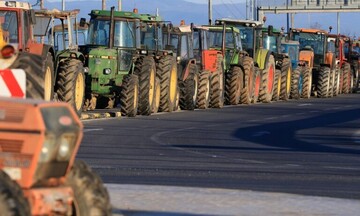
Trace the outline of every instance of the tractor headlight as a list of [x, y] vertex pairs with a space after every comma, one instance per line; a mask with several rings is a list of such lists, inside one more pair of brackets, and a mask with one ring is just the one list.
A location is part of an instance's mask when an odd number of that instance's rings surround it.
[[139, 52], [143, 55], [147, 55], [148, 53], [148, 51], [146, 50], [142, 50]]
[[63, 134], [60, 138], [60, 141], [58, 150], [57, 159], [59, 161], [66, 161], [70, 159], [71, 154], [72, 150], [75, 145], [76, 139], [76, 135], [72, 133], [65, 133], [67, 134]]
[[104, 74], [107, 75], [111, 74], [111, 69], [109, 68], [105, 68], [103, 71]]
[[56, 146], [56, 136], [52, 134], [47, 134], [49, 135], [46, 135], [41, 152], [39, 160], [41, 162], [46, 162], [50, 160], [53, 154], [54, 150]]

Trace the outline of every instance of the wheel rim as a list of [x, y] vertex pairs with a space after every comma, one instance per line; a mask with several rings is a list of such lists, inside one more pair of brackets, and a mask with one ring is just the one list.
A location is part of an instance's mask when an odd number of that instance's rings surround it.
[[136, 110], [138, 102], [138, 94], [139, 88], [138, 90], [139, 86], [137, 85], [135, 85], [134, 89], [134, 93], [133, 108], [136, 113]]
[[198, 93], [198, 78], [195, 74], [194, 81], [194, 86], [195, 90], [194, 88], [193, 103], [195, 106], [196, 102], [196, 101]]
[[299, 79], [298, 86], [299, 94], [302, 94], [303, 88], [303, 74], [300, 74]]
[[287, 72], [287, 76], [286, 80], [287, 78], [286, 85], [286, 92], [289, 94], [291, 90], [291, 68], [289, 67]]
[[268, 93], [272, 93], [271, 92], [273, 88], [273, 83], [274, 79], [273, 81], [274, 77], [273, 79], [274, 73], [274, 69], [272, 64], [270, 64], [270, 67], [268, 73]]
[[280, 97], [281, 89], [281, 77], [280, 75], [277, 83], [277, 93], [276, 91], [278, 97], [279, 95]]
[[44, 100], [50, 101], [52, 99], [51, 97], [52, 87], [53, 89], [52, 83], [52, 79], [51, 68], [49, 67], [47, 67], [45, 72], [44, 89]]
[[176, 100], [177, 94], [177, 68], [175, 64], [173, 64], [173, 66], [171, 70], [170, 77], [170, 98], [171, 102], [174, 102]]
[[207, 101], [211, 100], [210, 99], [210, 81], [211, 80], [207, 79], [206, 90], [206, 96], [205, 96]]
[[75, 100], [76, 110], [80, 110], [81, 109], [83, 104], [82, 104], [84, 96], [84, 78], [82, 73], [79, 73], [76, 80], [76, 84], [75, 91], [76, 91], [75, 96]]
[[153, 103], [155, 91], [155, 70], [153, 67], [150, 72], [149, 83], [149, 104], [151, 105]]
[[258, 75], [257, 77], [256, 75], [255, 85], [254, 96], [258, 97], [259, 95], [261, 81], [261, 77]]

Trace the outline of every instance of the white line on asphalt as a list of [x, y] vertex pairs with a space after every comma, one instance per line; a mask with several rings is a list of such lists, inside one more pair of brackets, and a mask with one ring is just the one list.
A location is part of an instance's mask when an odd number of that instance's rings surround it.
[[279, 118], [276, 116], [272, 117], [265, 118], [265, 120], [273, 120]]
[[310, 111], [310, 113], [317, 113], [321, 111], [318, 110], [314, 110]]
[[101, 131], [104, 129], [102, 128], [95, 128], [93, 129], [84, 129], [84, 132], [97, 131]]
[[307, 113], [304, 112], [299, 112], [301, 113], [296, 113], [296, 115], [303, 115]]
[[312, 106], [312, 104], [310, 103], [306, 103], [302, 104], [297, 105], [299, 106]]
[[261, 137], [262, 136], [272, 134], [268, 131], [260, 131], [253, 133], [252, 136], [255, 137]]

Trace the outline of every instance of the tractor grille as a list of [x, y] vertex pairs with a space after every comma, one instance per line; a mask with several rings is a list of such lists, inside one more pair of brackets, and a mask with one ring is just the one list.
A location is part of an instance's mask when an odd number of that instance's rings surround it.
[[18, 123], [22, 122], [24, 118], [26, 109], [23, 107], [19, 107], [19, 105], [11, 106], [11, 104], [8, 108], [7, 106], [6, 109], [0, 109], [0, 120], [1, 122]]
[[24, 141], [18, 140], [10, 140], [0, 139], [0, 152], [7, 152], [16, 153], [20, 153], [22, 148], [23, 142]]

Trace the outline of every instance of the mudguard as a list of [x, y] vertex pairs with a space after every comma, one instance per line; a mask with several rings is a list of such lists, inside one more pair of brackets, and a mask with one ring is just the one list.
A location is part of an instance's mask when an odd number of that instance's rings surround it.
[[269, 50], [261, 48], [261, 49], [256, 50], [255, 61], [258, 65], [258, 67], [262, 70], [264, 70], [266, 66], [266, 64], [268, 60], [268, 58], [270, 54]]
[[314, 52], [310, 50], [301, 50], [299, 54], [299, 60], [300, 62], [304, 62], [311, 68], [313, 68], [314, 54]]

